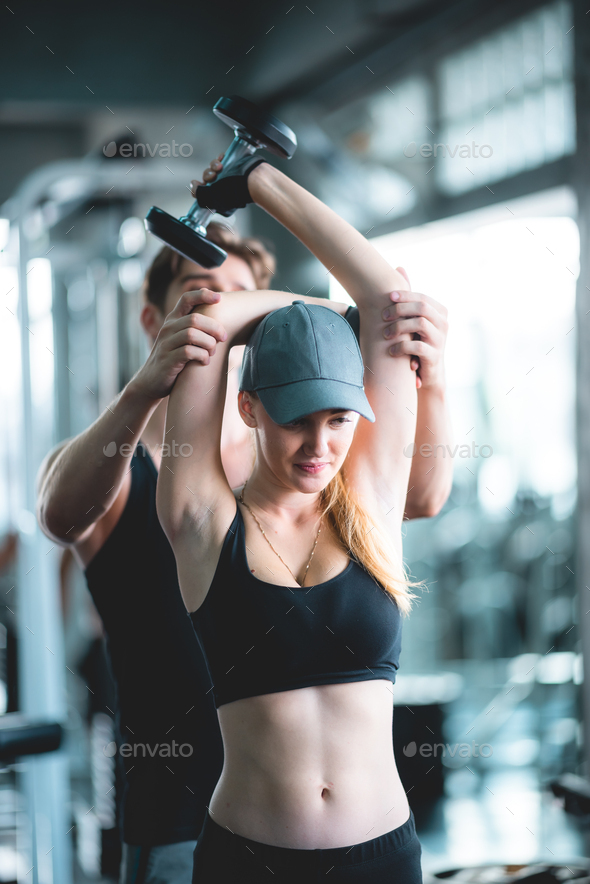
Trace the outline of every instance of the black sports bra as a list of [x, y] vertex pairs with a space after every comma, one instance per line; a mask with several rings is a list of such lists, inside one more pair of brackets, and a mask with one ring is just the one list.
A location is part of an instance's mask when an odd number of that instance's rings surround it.
[[243, 517], [238, 506], [237, 512], [225, 538], [214, 577], [204, 602], [200, 608], [189, 614], [209, 667], [216, 707], [243, 698], [317, 685], [384, 679], [395, 682], [401, 647], [401, 616], [395, 600], [353, 559], [342, 573], [316, 586], [292, 587], [269, 584], [255, 577], [248, 568]]

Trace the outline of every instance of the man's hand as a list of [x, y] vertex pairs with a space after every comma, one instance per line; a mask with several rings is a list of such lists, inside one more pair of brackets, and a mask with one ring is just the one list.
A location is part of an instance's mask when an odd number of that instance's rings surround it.
[[227, 338], [227, 332], [220, 322], [208, 316], [190, 312], [197, 305], [218, 303], [221, 297], [220, 293], [205, 289], [183, 293], [174, 309], [166, 318], [146, 362], [130, 382], [131, 387], [149, 400], [159, 400], [169, 395], [179, 373], [190, 360], [203, 365], [209, 364], [210, 358], [215, 352], [217, 342], [224, 342]]
[[[403, 355], [411, 355], [411, 368], [417, 371], [416, 382], [418, 388], [444, 387], [444, 350], [448, 328], [447, 309], [441, 304], [429, 296], [409, 291], [410, 292], [392, 292], [390, 296], [393, 303], [382, 312], [383, 319], [388, 323], [384, 329], [384, 335], [392, 344], [389, 350], [392, 356]], [[407, 274], [401, 266], [397, 270], [409, 281]], [[408, 332], [412, 338], [407, 340]]]

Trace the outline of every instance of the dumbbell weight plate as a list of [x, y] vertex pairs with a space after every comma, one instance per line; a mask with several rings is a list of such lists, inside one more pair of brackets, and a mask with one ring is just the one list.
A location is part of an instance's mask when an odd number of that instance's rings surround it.
[[218, 100], [213, 109], [216, 116], [226, 124], [243, 132], [272, 153], [283, 158], [291, 158], [297, 146], [297, 139], [293, 131], [277, 118], [240, 96], [233, 95]]
[[228, 254], [217, 245], [197, 233], [185, 224], [157, 207], [152, 206], [146, 216], [145, 221], [146, 228], [155, 236], [188, 259], [206, 268], [221, 266]]

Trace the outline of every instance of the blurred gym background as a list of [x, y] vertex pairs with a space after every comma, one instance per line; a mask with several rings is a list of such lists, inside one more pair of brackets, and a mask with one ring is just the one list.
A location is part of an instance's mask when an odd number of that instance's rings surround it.
[[[160, 244], [145, 232], [143, 217], [153, 203], [179, 217], [192, 204], [187, 185], [229, 144], [230, 132], [211, 113], [216, 99], [235, 92], [271, 111], [295, 130], [300, 146], [290, 162], [269, 158], [365, 233], [394, 264], [405, 266], [414, 287], [448, 306], [450, 326], [446, 363], [456, 447], [431, 454], [454, 458], [454, 490], [439, 516], [406, 524], [405, 550], [410, 571], [428, 586], [406, 629], [394, 718], [397, 759], [419, 827], [426, 874], [484, 864], [580, 864], [588, 853], [589, 809], [583, 783], [590, 770], [590, 680], [583, 675], [590, 652], [590, 462], [590, 266], [590, 13], [581, 1], [500, 0], [488, 5], [472, 0], [322, 0], [184, 5], [159, 2], [87, 4], [14, 0], [0, 10], [0, 416], [0, 869], [0, 882], [59, 884], [116, 879], [119, 857], [115, 813], [117, 787], [109, 748], [115, 699], [105, 659], [101, 624], [72, 557], [43, 537], [34, 518], [35, 478], [41, 459], [55, 443], [88, 427], [130, 378], [148, 354], [138, 320], [142, 276]], [[275, 242], [279, 269], [273, 286], [290, 292], [347, 298], [318, 262], [282, 228], [254, 206], [223, 222]], [[554, 795], [568, 775], [577, 793], [565, 803]]]

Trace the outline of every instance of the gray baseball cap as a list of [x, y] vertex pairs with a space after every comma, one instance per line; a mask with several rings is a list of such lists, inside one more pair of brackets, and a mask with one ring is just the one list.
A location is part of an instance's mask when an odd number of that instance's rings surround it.
[[281, 308], [270, 313], [260, 322], [251, 336], [245, 351], [240, 373], [239, 390], [255, 391], [272, 420], [279, 424], [285, 424], [317, 411], [337, 408], [356, 412], [372, 422], [376, 419], [364, 391], [363, 383], [364, 367], [358, 342], [348, 321], [328, 307], [307, 304], [300, 300], [294, 300], [291, 306]]

